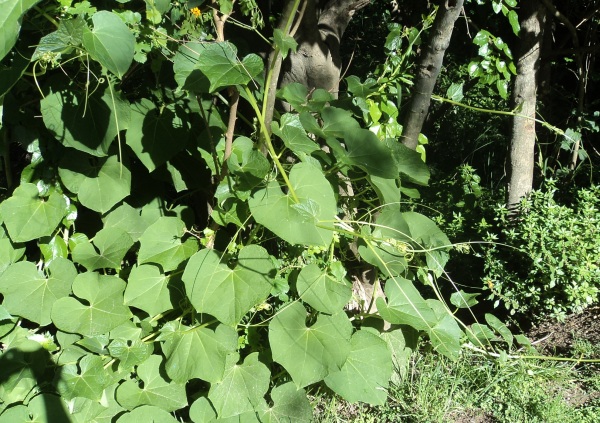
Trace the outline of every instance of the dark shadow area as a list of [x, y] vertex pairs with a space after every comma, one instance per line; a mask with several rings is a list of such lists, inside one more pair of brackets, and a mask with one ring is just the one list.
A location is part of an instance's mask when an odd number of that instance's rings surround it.
[[[28, 340], [20, 343], [17, 347], [11, 348], [3, 353], [0, 357], [0, 385], [7, 391], [11, 391], [19, 386], [24, 379], [32, 379], [33, 386], [27, 395], [28, 405], [26, 406], [19, 402], [12, 404], [0, 415], [0, 419], [8, 421], [46, 421], [50, 423], [66, 423], [70, 421], [62, 400], [56, 393], [55, 388], [51, 381], [60, 379], [60, 368], [56, 366], [52, 360], [49, 352], [41, 347], [39, 343]], [[34, 394], [35, 390], [39, 391]]]

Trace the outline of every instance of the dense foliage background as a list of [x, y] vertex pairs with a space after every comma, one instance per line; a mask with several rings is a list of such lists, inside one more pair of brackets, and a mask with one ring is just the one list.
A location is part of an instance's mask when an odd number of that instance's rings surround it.
[[[249, 0], [171, 2], [166, 0], [111, 2], [7, 0], [0, 22], [0, 101], [3, 168], [0, 214], [0, 421], [227, 421], [310, 421], [312, 413], [307, 392], [323, 386], [348, 401], [382, 405], [397, 369], [406, 368], [417, 343], [455, 361], [466, 346], [496, 356], [530, 349], [530, 341], [507, 328], [508, 316], [522, 323], [582, 310], [599, 300], [600, 246], [597, 176], [598, 114], [594, 48], [572, 51], [567, 43], [543, 59], [553, 74], [541, 78], [534, 190], [515, 210], [504, 205], [509, 121], [520, 116], [510, 103], [512, 81], [518, 73], [513, 54], [520, 42], [517, 0], [467, 2], [456, 27], [416, 151], [398, 142], [419, 56], [432, 37], [436, 9], [404, 2], [377, 2], [356, 12], [345, 35], [342, 55], [347, 65], [339, 94], [291, 83], [277, 91], [279, 108], [271, 123], [267, 113], [273, 66], [265, 59], [271, 50], [286, 58], [296, 47], [292, 25], [276, 27], [286, 11]], [[590, 2], [575, 2], [563, 10], [586, 31], [577, 48], [596, 45], [597, 8]], [[564, 29], [547, 27], [560, 38]]]

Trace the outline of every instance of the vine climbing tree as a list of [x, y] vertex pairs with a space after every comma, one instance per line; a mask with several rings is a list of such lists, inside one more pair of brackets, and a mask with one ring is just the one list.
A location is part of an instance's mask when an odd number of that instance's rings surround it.
[[[504, 327], [496, 320], [467, 329], [454, 318], [453, 308], [469, 306], [469, 297], [457, 292], [450, 305], [442, 301], [436, 283], [448, 258], [449, 240], [429, 218], [400, 207], [401, 194], [428, 184], [429, 172], [420, 155], [384, 132], [369, 130], [361, 109], [378, 88], [355, 77], [348, 81], [353, 97], [335, 96], [329, 85], [292, 82], [284, 62], [282, 80], [288, 83], [276, 94], [290, 109], [266, 120], [277, 59], [288, 57], [292, 65], [307, 47], [303, 26], [318, 16], [320, 25], [333, 9], [315, 10], [322, 2], [292, 2], [268, 42], [274, 51], [265, 68], [262, 56], [242, 53], [228, 37], [227, 24], [246, 25], [253, 35], [264, 25], [261, 10], [253, 0], [174, 3], [148, 0], [141, 9], [126, 1], [114, 9], [89, 3], [10, 0], [3, 7], [0, 88], [5, 185], [0, 206], [0, 343], [0, 421], [99, 421], [227, 421], [309, 421], [312, 414], [305, 390], [322, 383], [349, 401], [384, 403], [393, 365], [405, 361], [415, 335], [422, 334], [440, 354], [457, 358], [463, 336], [479, 344]], [[350, 307], [353, 297], [351, 277], [368, 263], [386, 296]], [[319, 35], [333, 52], [352, 11], [366, 2], [333, 1], [347, 15]], [[237, 112], [242, 103], [253, 115]]]

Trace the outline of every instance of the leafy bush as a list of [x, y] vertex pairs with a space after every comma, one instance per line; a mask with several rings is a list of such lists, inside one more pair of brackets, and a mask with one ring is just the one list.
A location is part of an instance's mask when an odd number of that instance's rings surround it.
[[[571, 204], [562, 204], [557, 199], [556, 181], [548, 180], [545, 188], [534, 192], [519, 205], [519, 218], [513, 222], [509, 217], [509, 211], [503, 206], [497, 206], [495, 221], [499, 226], [506, 228], [501, 242], [508, 245], [493, 244], [484, 251], [485, 267], [485, 282], [497, 304], [502, 303], [512, 313], [533, 313], [538, 316], [545, 314], [561, 317], [568, 312], [579, 312], [598, 300], [600, 289], [600, 185], [578, 190]], [[497, 237], [489, 235], [487, 240], [494, 241]]]

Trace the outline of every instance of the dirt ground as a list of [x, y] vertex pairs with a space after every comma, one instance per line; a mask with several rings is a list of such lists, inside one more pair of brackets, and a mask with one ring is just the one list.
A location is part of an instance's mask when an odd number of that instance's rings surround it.
[[588, 309], [580, 314], [568, 316], [564, 322], [544, 322], [532, 328], [527, 335], [539, 352], [548, 355], [559, 355], [572, 356], [572, 349], [574, 341], [579, 340], [586, 340], [592, 344], [596, 345], [600, 344], [600, 306], [596, 306]]

